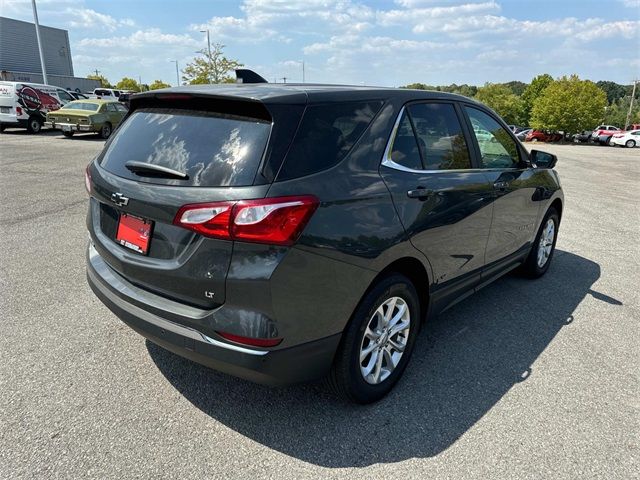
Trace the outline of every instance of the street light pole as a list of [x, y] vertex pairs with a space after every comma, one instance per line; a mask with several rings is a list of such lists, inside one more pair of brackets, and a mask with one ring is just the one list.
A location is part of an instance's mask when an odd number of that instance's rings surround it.
[[[212, 60], [211, 55], [211, 48], [210, 35], [210, 31], [208, 28], [207, 30], [201, 31], [199, 32], [202, 33], [206, 33], [207, 35], [208, 56], [208, 63], [211, 63]], [[211, 79], [209, 75], [208, 81], [209, 79], [209, 83], [211, 83]]]
[[44, 84], [48, 84], [48, 81], [43, 53], [42, 43], [40, 33], [39, 23], [38, 18], [36, 5], [36, 1], [32, 0], [33, 13], [36, 32], [37, 41], [38, 45], [39, 53]]
[[175, 63], [176, 67], [176, 74], [177, 86], [180, 86], [179, 74], [178, 61], [179, 60], [170, 60], [170, 62]]

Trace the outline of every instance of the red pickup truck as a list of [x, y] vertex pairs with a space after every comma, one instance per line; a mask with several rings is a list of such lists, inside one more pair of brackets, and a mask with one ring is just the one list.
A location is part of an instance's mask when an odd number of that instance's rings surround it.
[[612, 136], [622, 130], [617, 127], [609, 125], [600, 125], [594, 129], [591, 137], [591, 141], [595, 143], [599, 143], [601, 145], [608, 145]]

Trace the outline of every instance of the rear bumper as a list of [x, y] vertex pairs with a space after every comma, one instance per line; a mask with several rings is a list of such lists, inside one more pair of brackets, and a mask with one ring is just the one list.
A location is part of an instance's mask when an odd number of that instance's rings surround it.
[[[145, 300], [156, 299], [158, 304], [144, 308], [136, 294], [140, 290], [110, 269], [94, 248], [90, 245], [87, 254], [87, 277], [90, 287], [98, 297], [113, 313], [134, 330], [158, 345], [181, 356], [212, 368], [253, 382], [274, 386], [280, 386], [314, 380], [327, 374], [342, 334], [333, 335], [311, 342], [278, 350], [256, 349], [226, 342], [210, 337], [195, 329], [165, 318], [160, 313], [163, 306], [175, 302], [153, 294], [145, 293]], [[182, 310], [197, 309], [179, 304]]]
[[49, 122], [44, 123], [45, 126], [64, 131], [83, 132], [87, 132], [94, 131], [94, 127], [91, 125], [84, 125], [67, 123]]

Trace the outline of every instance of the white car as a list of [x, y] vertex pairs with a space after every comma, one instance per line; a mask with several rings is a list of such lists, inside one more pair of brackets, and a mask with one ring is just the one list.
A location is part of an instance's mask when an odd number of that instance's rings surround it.
[[624, 146], [629, 148], [638, 147], [640, 146], [640, 129], [617, 133], [612, 136], [610, 141], [610, 145], [618, 146], [616, 145]]

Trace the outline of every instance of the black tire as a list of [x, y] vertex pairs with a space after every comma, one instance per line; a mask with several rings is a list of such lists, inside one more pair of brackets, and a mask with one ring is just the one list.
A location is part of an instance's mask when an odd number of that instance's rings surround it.
[[27, 122], [27, 130], [29, 133], [36, 134], [40, 132], [42, 128], [43, 124], [43, 122], [41, 118], [35, 115], [34, 115], [30, 117], [29, 118]]
[[607, 147], [608, 146], [610, 145], [611, 137], [607, 137], [607, 138], [604, 143]]
[[110, 123], [106, 122], [101, 129], [99, 133], [100, 137], [103, 139], [108, 139], [110, 136], [112, 132], [112, 127]]
[[625, 147], [630, 148], [634, 148], [636, 146], [636, 142], [632, 139], [625, 141]]
[[[381, 279], [362, 299], [344, 333], [330, 372], [327, 378], [327, 384], [337, 395], [349, 401], [364, 404], [375, 402], [385, 396], [394, 386], [402, 375], [410, 358], [420, 326], [420, 305], [416, 289], [408, 278], [399, 274], [393, 274]], [[409, 313], [409, 329], [404, 350], [396, 366], [387, 378], [376, 384], [367, 383], [361, 371], [360, 350], [363, 343], [365, 332], [377, 309], [393, 297], [399, 297], [406, 303]]]
[[62, 132], [65, 137], [69, 138], [73, 137], [73, 136], [75, 132], [71, 131], [64, 131]]
[[5, 125], [0, 125], [0, 133], [4, 132], [4, 131], [6, 127]]
[[[531, 278], [538, 278], [545, 274], [551, 263], [555, 249], [560, 221], [558, 213], [552, 206], [547, 212], [540, 226], [531, 250], [527, 258], [521, 267], [521, 271], [527, 276]], [[538, 262], [538, 253], [541, 247], [541, 238], [549, 220], [552, 220], [554, 224], [554, 234], [550, 253], [545, 262], [541, 267]]]

